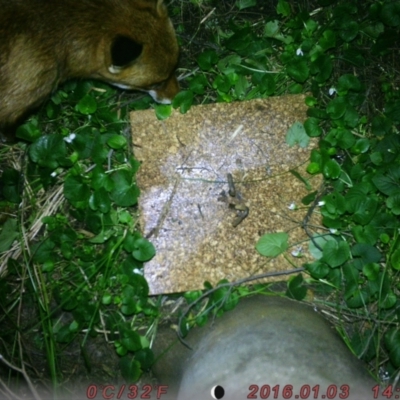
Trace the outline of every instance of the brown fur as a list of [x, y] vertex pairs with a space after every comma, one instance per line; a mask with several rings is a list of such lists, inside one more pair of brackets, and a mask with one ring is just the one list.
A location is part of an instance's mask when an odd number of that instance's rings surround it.
[[0, 0], [0, 130], [18, 123], [28, 111], [36, 107], [62, 82], [70, 78], [96, 78], [126, 89], [135, 89], [148, 91], [158, 102], [168, 103], [180, 89], [174, 73], [177, 63], [179, 50], [174, 31], [166, 10], [163, 0]]

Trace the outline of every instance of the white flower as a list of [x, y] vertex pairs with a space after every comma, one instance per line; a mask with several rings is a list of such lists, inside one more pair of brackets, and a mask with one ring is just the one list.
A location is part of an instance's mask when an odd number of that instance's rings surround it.
[[74, 133], [70, 133], [69, 135], [64, 138], [64, 142], [65, 141], [68, 143], [72, 143], [72, 141], [76, 138], [76, 134]]
[[329, 89], [329, 94], [330, 96], [334, 95], [337, 91], [335, 87], [334, 89], [333, 87]]
[[301, 48], [298, 48], [296, 51], [296, 55], [299, 56], [303, 56], [303, 53]]
[[141, 275], [143, 275], [143, 270], [135, 268], [133, 271], [135, 273]]
[[290, 210], [295, 210], [296, 208], [296, 207], [295, 203], [291, 203], [288, 208]]
[[57, 172], [55, 171], [54, 170], [51, 174], [50, 173], [51, 177], [53, 177], [53, 178], [57, 176]]
[[296, 249], [291, 252], [291, 254], [295, 257], [299, 257], [302, 253], [302, 246], [298, 246]]
[[330, 228], [330, 232], [333, 234], [336, 234], [338, 232], [336, 228]]
[[320, 207], [324, 205], [325, 205], [325, 201], [319, 201], [318, 203], [318, 207], [319, 205]]

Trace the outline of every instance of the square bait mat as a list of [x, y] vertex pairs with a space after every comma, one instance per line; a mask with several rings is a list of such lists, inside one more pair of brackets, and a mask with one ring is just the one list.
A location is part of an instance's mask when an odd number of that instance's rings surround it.
[[[310, 182], [313, 190], [318, 190], [321, 181], [319, 176], [311, 177], [305, 172], [311, 148], [316, 146], [316, 139], [305, 149], [298, 146], [289, 147], [285, 139], [288, 129], [297, 121], [305, 121], [306, 109], [303, 96], [294, 95], [226, 104], [222, 103], [194, 106], [184, 115], [175, 110], [173, 115], [164, 121], [157, 120], [153, 110], [131, 112], [131, 122], [135, 157], [142, 162], [136, 178], [142, 194], [139, 199], [140, 221], [142, 232], [156, 247], [157, 255], [145, 265], [145, 276], [149, 283], [151, 294], [178, 292], [204, 288], [203, 283], [207, 280], [214, 284], [225, 278], [232, 281], [263, 273], [293, 269], [293, 264], [300, 266], [308, 258], [296, 258], [290, 253], [301, 245], [307, 255], [307, 237], [300, 225], [308, 210], [301, 205], [301, 198], [311, 192], [302, 181], [293, 175], [289, 170], [295, 170]], [[264, 233], [288, 232], [290, 247], [286, 254], [273, 259], [260, 256], [254, 246]], [[293, 202], [299, 208], [293, 211], [288, 208]]]

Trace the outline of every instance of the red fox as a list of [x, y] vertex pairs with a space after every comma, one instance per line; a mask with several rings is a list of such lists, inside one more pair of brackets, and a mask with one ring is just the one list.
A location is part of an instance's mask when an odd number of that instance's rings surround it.
[[163, 0], [0, 0], [0, 131], [4, 131], [21, 121], [29, 111], [39, 106], [58, 85], [69, 78], [92, 78], [101, 80], [124, 89], [134, 89], [148, 92], [157, 102], [169, 103], [179, 90], [179, 85], [174, 73], [177, 66], [179, 51], [177, 40]]

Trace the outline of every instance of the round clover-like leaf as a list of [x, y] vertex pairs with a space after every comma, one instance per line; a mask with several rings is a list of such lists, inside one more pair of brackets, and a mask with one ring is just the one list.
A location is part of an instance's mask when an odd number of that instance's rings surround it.
[[256, 245], [256, 249], [261, 255], [271, 257], [275, 257], [281, 254], [288, 249], [288, 234], [283, 232], [279, 233], [272, 233], [263, 235], [258, 241]]
[[139, 261], [143, 262], [148, 261], [152, 258], [153, 258], [156, 252], [154, 245], [146, 239], [144, 238], [140, 238], [136, 240], [134, 244], [135, 248], [132, 252], [133, 257]]

